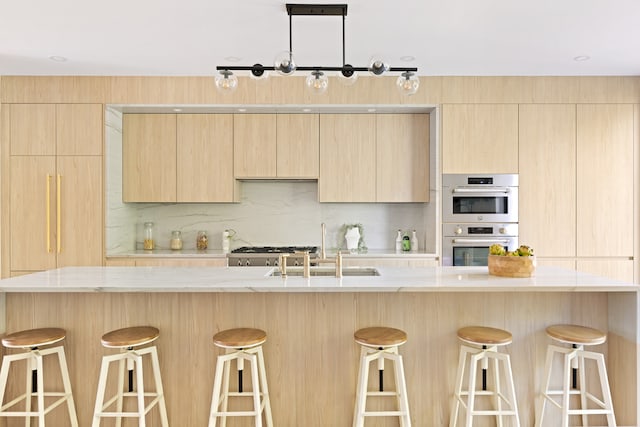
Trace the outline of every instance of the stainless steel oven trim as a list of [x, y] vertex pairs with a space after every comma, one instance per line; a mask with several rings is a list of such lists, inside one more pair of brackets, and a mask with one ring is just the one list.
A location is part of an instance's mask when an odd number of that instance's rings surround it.
[[[443, 174], [442, 208], [443, 223], [457, 223], [462, 222], [471, 223], [475, 222], [490, 223], [518, 223], [518, 202], [519, 194], [517, 174], [493, 174], [479, 175], [457, 174]], [[505, 214], [499, 213], [453, 213], [453, 200], [455, 195], [467, 195], [471, 197], [487, 197], [506, 196], [509, 212]], [[492, 180], [493, 184], [468, 184], [468, 180], [475, 177], [481, 177]]]

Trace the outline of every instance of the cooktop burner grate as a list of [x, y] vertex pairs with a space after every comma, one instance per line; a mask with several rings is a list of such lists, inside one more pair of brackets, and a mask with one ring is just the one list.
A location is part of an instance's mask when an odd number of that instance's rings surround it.
[[287, 253], [302, 252], [307, 251], [311, 254], [315, 254], [318, 250], [317, 246], [246, 246], [238, 248], [231, 251], [234, 254], [274, 254]]

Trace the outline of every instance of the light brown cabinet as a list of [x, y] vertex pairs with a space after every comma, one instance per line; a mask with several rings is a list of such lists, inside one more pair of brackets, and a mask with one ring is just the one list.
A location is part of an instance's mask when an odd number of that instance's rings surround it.
[[176, 174], [177, 168], [176, 155], [176, 114], [123, 114], [122, 168], [123, 202], [177, 202]]
[[444, 104], [442, 108], [442, 143], [443, 173], [518, 173], [518, 106], [509, 104]]
[[10, 271], [34, 271], [66, 266], [81, 266], [102, 265], [103, 255], [103, 169], [102, 147], [103, 121], [102, 106], [94, 104], [75, 104], [56, 105], [23, 104], [2, 106], [8, 109], [8, 120], [10, 124], [9, 177], [11, 183], [9, 199], [9, 224], [5, 235], [10, 236], [9, 252], [2, 258], [9, 259]]
[[233, 174], [233, 116], [228, 114], [123, 114], [123, 202], [235, 202], [238, 194]]
[[363, 114], [323, 114], [320, 118], [320, 175], [318, 183], [319, 202], [372, 202], [376, 200], [376, 116]]
[[235, 114], [234, 119], [234, 169], [236, 178], [317, 179], [319, 164], [319, 118], [317, 114]]
[[377, 114], [376, 119], [376, 202], [429, 202], [429, 178], [430, 174], [429, 155], [429, 137], [430, 123], [428, 114]]
[[429, 202], [429, 114], [323, 114], [320, 118], [320, 174], [318, 188], [319, 202]]
[[106, 266], [131, 267], [227, 267], [227, 257], [211, 258], [178, 258], [160, 257], [156, 258], [146, 257], [111, 257], [106, 259]]
[[633, 104], [582, 104], [577, 106], [577, 241], [577, 256], [617, 257], [633, 257], [634, 202], [634, 167], [633, 163], [634, 119]]
[[519, 106], [519, 223], [520, 242], [534, 248], [538, 256], [547, 257], [576, 257], [576, 104], [529, 104]]
[[177, 202], [234, 202], [239, 194], [233, 172], [233, 115], [227, 114], [182, 114], [177, 116]]

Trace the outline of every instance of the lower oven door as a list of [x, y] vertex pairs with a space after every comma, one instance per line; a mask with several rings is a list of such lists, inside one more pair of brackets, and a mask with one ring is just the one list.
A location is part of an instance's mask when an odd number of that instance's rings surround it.
[[513, 236], [507, 237], [484, 237], [480, 238], [468, 237], [453, 237], [445, 236], [443, 239], [443, 251], [442, 264], [448, 266], [487, 266], [488, 262], [489, 247], [494, 244], [501, 244], [507, 250], [515, 250], [518, 245], [518, 238]]

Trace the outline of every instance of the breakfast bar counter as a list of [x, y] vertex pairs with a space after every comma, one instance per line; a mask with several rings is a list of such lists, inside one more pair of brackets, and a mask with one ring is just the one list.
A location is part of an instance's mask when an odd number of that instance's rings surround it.
[[[360, 327], [385, 325], [407, 331], [408, 341], [399, 348], [404, 360], [412, 422], [414, 426], [447, 426], [458, 355], [457, 328], [475, 324], [507, 329], [513, 334], [513, 343], [509, 346], [522, 426], [532, 426], [548, 339], [544, 328], [554, 323], [576, 323], [608, 332], [608, 342], [592, 348], [605, 354], [618, 426], [639, 425], [638, 406], [638, 286], [555, 267], [538, 267], [534, 277], [517, 279], [489, 276], [486, 267], [377, 268], [378, 276], [353, 276], [345, 270], [345, 277], [313, 276], [308, 279], [291, 275], [285, 278], [272, 276], [274, 268], [265, 267], [198, 268], [194, 267], [70, 267], [1, 280], [0, 289], [6, 299], [6, 332], [39, 327], [59, 327], [67, 329], [65, 344], [80, 425], [90, 425], [101, 358], [106, 351], [100, 344], [100, 336], [109, 330], [136, 325], [153, 325], [161, 331], [157, 343], [171, 426], [206, 426], [210, 402], [215, 358], [219, 350], [213, 346], [212, 336], [223, 329], [256, 326], [269, 334], [264, 349], [274, 425], [319, 427], [351, 425], [357, 375], [358, 347], [353, 340], [353, 333]], [[367, 419], [367, 426], [394, 426], [390, 419]], [[64, 420], [66, 411], [56, 409], [51, 416]], [[148, 425], [158, 425], [157, 414], [150, 414]], [[494, 424], [491, 419], [479, 426]]]

